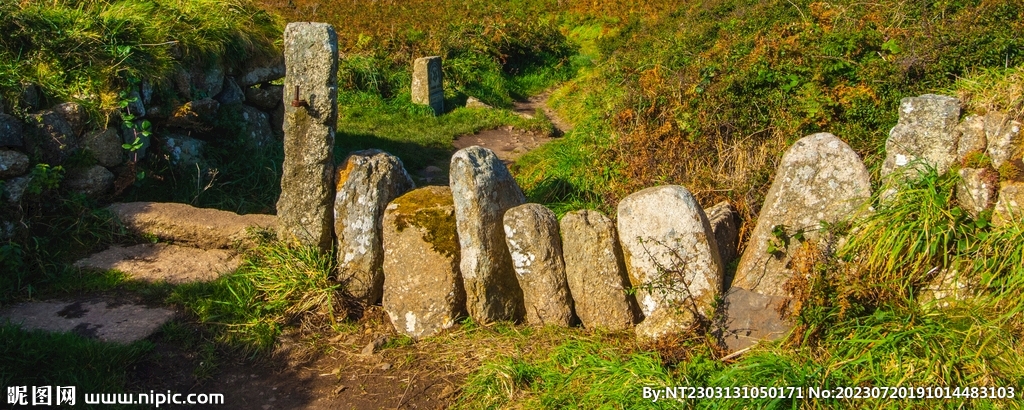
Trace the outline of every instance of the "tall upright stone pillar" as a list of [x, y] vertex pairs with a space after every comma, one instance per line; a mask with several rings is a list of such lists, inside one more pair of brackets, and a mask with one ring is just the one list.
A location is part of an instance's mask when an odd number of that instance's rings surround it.
[[412, 102], [418, 104], [430, 105], [436, 115], [441, 115], [444, 110], [444, 101], [443, 78], [441, 63], [441, 57], [437, 56], [417, 58], [414, 63], [414, 68], [412, 82]]
[[284, 131], [284, 160], [281, 184], [282, 192], [277, 204], [277, 211], [280, 222], [279, 237], [285, 241], [316, 246], [328, 251], [332, 244], [332, 221], [334, 197], [333, 174], [333, 150], [337, 113], [337, 83], [338, 49], [336, 33], [331, 25], [323, 23], [296, 22], [288, 24], [284, 32], [284, 48], [286, 71], [284, 101], [285, 112]]

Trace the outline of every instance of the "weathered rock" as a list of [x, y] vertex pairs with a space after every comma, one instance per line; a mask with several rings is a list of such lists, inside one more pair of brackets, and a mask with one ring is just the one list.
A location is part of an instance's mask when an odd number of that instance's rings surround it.
[[252, 59], [246, 65], [237, 79], [238, 84], [243, 87], [247, 87], [257, 84], [273, 81], [284, 77], [286, 73], [285, 66], [285, 60], [282, 55], [277, 55], [270, 58], [265, 57]]
[[918, 160], [935, 168], [939, 174], [945, 173], [956, 160], [958, 145], [957, 127], [960, 113], [960, 103], [958, 99], [946, 96], [928, 94], [918, 97], [908, 97], [901, 100], [898, 123], [890, 132], [886, 144], [886, 158], [882, 167], [882, 175], [886, 176], [901, 168]]
[[957, 154], [957, 160], [963, 160], [971, 153], [986, 153], [987, 144], [987, 140], [985, 132], [985, 124], [984, 117], [976, 115], [970, 115], [963, 120], [958, 126], [956, 132], [960, 135], [958, 143]]
[[77, 103], [71, 102], [64, 102], [53, 107], [53, 110], [65, 120], [70, 125], [74, 135], [81, 135], [85, 128], [88, 119], [88, 115], [84, 107]]
[[3, 190], [4, 195], [9, 203], [16, 204], [20, 202], [32, 178], [30, 175], [14, 178], [4, 181]]
[[225, 74], [223, 68], [218, 65], [213, 65], [204, 69], [199, 67], [194, 68], [191, 74], [191, 82], [194, 97], [204, 99], [210, 98], [211, 99], [222, 92], [224, 85]]
[[709, 221], [720, 255], [722, 266], [725, 267], [736, 259], [739, 236], [740, 220], [738, 212], [732, 204], [727, 201], [723, 201], [706, 210], [706, 215]]
[[11, 307], [0, 313], [0, 322], [9, 322], [18, 325], [27, 330], [38, 330], [63, 333], [68, 332], [107, 342], [127, 344], [144, 339], [154, 333], [174, 317], [175, 311], [163, 308], [151, 308], [146, 306], [99, 300], [81, 300], [77, 301], [43, 301], [22, 303]]
[[396, 329], [400, 332], [415, 338], [427, 337], [452, 326], [457, 319], [465, 315], [465, 293], [459, 269], [459, 249], [451, 190], [446, 187], [429, 186], [409, 192], [390, 203], [384, 214], [383, 231], [384, 253], [384, 290], [383, 305]]
[[221, 92], [215, 95], [213, 99], [217, 100], [220, 104], [228, 105], [241, 103], [245, 101], [245, 94], [238, 84], [235, 82], [234, 78], [230, 76], [225, 76]]
[[192, 96], [191, 73], [183, 67], [177, 67], [172, 77], [174, 90], [178, 97], [187, 101], [192, 100]]
[[535, 325], [548, 325], [569, 326], [573, 319], [573, 302], [567, 282], [557, 219], [552, 211], [541, 205], [532, 203], [518, 206], [506, 211], [503, 218], [506, 242], [511, 255], [518, 281], [523, 293], [526, 319], [527, 323]]
[[283, 86], [265, 84], [258, 87], [250, 87], [245, 90], [245, 99], [246, 103], [266, 111], [273, 111], [278, 105], [282, 104], [283, 98]]
[[287, 72], [285, 88], [291, 90], [299, 88], [300, 99], [306, 103], [297, 107], [290, 104], [285, 106], [284, 142], [285, 156], [281, 181], [282, 193], [277, 204], [280, 227], [279, 237], [287, 241], [294, 241], [328, 250], [332, 247], [332, 207], [334, 198], [333, 173], [333, 150], [337, 113], [337, 75], [338, 55], [337, 38], [332, 25], [319, 23], [288, 23], [284, 33], [284, 44]]
[[148, 106], [153, 100], [154, 89], [152, 84], [148, 79], [143, 79], [140, 83], [139, 89], [141, 98], [144, 105]]
[[1004, 113], [993, 111], [985, 115], [985, 131], [987, 139], [987, 152], [992, 161], [992, 165], [997, 169], [1008, 161], [1015, 160], [1020, 161], [1022, 152], [1022, 142], [1020, 134], [1021, 124]]
[[998, 199], [994, 208], [992, 220], [994, 225], [1001, 226], [1011, 223], [1020, 223], [1024, 218], [1024, 183], [1016, 182], [1004, 182], [999, 192]]
[[[795, 274], [789, 267], [791, 255], [800, 245], [798, 238], [789, 238], [801, 231], [806, 240], [816, 241], [821, 237], [819, 228], [821, 222], [833, 223], [854, 218], [866, 210], [870, 195], [870, 175], [858, 156], [846, 143], [827, 133], [818, 133], [800, 139], [785, 153], [777, 169], [775, 179], [767, 194], [755, 227], [739, 263], [732, 286], [771, 296], [789, 297], [783, 286]], [[786, 231], [782, 238], [775, 235], [776, 227], [780, 227]], [[774, 244], [775, 252], [769, 252], [769, 244]]]
[[990, 208], [994, 205], [997, 195], [999, 174], [988, 169], [964, 168], [959, 171], [959, 175], [961, 179], [956, 188], [956, 195], [957, 201], [961, 207], [974, 217], [977, 217], [980, 212]]
[[78, 268], [101, 271], [116, 270], [128, 275], [132, 279], [147, 282], [161, 282], [176, 284], [213, 281], [223, 275], [235, 271], [241, 266], [242, 259], [234, 250], [220, 249], [201, 249], [162, 243], [144, 244], [125, 247], [114, 245], [104, 251], [75, 262], [74, 266]]
[[444, 101], [443, 78], [441, 63], [441, 57], [437, 56], [417, 58], [414, 63], [414, 67], [412, 81], [412, 103], [428, 105], [434, 110], [435, 115], [441, 115], [444, 111]]
[[271, 127], [272, 131], [276, 137], [281, 138], [283, 137], [284, 109], [284, 105], [280, 103], [274, 110], [269, 113], [271, 117]]
[[133, 88], [128, 95], [129, 99], [127, 107], [128, 113], [135, 116], [140, 118], [146, 115], [147, 112], [141, 96], [137, 88]]
[[269, 146], [274, 142], [274, 135], [271, 128], [269, 115], [254, 107], [244, 105], [242, 108], [242, 117], [245, 122], [244, 131], [247, 144], [256, 148]]
[[185, 243], [197, 247], [207, 249], [232, 247], [238, 244], [246, 245], [247, 228], [252, 227], [267, 229], [274, 229], [278, 219], [272, 215], [261, 215], [257, 214], [239, 215], [231, 212], [212, 209], [196, 208], [186, 204], [147, 202], [113, 203], [107, 208], [129, 229], [138, 234], [154, 235], [162, 240]]
[[597, 211], [582, 210], [568, 213], [563, 217], [560, 223], [563, 245], [563, 259], [565, 264], [566, 278], [574, 304], [574, 309], [583, 326], [590, 329], [601, 328], [612, 330], [620, 330], [628, 328], [637, 322], [640, 313], [634, 297], [627, 292], [630, 287], [615, 225], [611, 219]]
[[474, 97], [469, 96], [467, 99], [466, 104], [466, 108], [482, 108], [486, 109], [488, 108], [492, 108], [491, 106]]
[[943, 308], [947, 307], [958, 301], [966, 300], [973, 297], [977, 296], [976, 290], [978, 289], [979, 282], [978, 278], [968, 277], [952, 269], [940, 269], [929, 283], [920, 290], [918, 296], [918, 300], [921, 305], [933, 304], [938, 307]]
[[28, 125], [31, 130], [31, 135], [26, 141], [26, 148], [36, 153], [42, 161], [51, 165], [60, 165], [69, 158], [77, 147], [72, 128], [62, 116], [51, 110], [47, 110], [36, 114], [31, 114], [27, 116]]
[[115, 178], [114, 174], [101, 165], [95, 165], [90, 167], [73, 169], [68, 172], [67, 178], [63, 181], [63, 185], [72, 192], [77, 192], [89, 197], [97, 197], [109, 191], [113, 186]]
[[12, 116], [0, 113], [0, 147], [15, 147], [19, 148], [24, 146], [23, 134], [24, 130], [22, 123]]
[[174, 110], [165, 124], [169, 127], [174, 127], [189, 130], [204, 132], [212, 129], [211, 122], [216, 118], [220, 103], [212, 98], [191, 101]]
[[20, 98], [22, 105], [26, 111], [34, 111], [39, 110], [42, 106], [42, 92], [36, 84], [28, 83], [21, 83], [22, 88]]
[[205, 142], [200, 140], [183, 135], [173, 133], [164, 135], [162, 139], [164, 144], [164, 149], [171, 164], [184, 169], [195, 170], [197, 166], [202, 166], [203, 162], [202, 154], [205, 147]]
[[726, 294], [723, 301], [723, 305], [725, 312], [724, 328], [716, 332], [721, 342], [732, 352], [746, 348], [762, 340], [775, 340], [785, 335], [792, 328], [792, 324], [779, 313], [780, 307], [786, 302], [787, 297], [764, 295], [733, 286]]
[[5, 179], [23, 175], [28, 170], [30, 163], [28, 156], [21, 152], [10, 150], [0, 149], [0, 179]]
[[337, 191], [334, 204], [334, 231], [337, 238], [338, 278], [352, 296], [368, 304], [376, 303], [382, 296], [384, 277], [382, 267], [384, 255], [382, 232], [382, 219], [388, 203], [415, 187], [399, 158], [378, 150], [352, 152], [338, 168], [335, 180]]
[[627, 270], [632, 285], [636, 288], [639, 305], [646, 318], [636, 330], [639, 339], [657, 339], [666, 334], [683, 332], [695, 315], [710, 316], [712, 302], [722, 289], [723, 272], [717, 245], [705, 214], [690, 192], [681, 186], [669, 185], [648, 188], [627, 196], [618, 204], [618, 228]]
[[116, 128], [109, 128], [88, 134], [84, 140], [84, 147], [100, 165], [107, 167], [114, 167], [121, 164], [124, 159], [124, 150], [122, 146], [122, 140]]
[[500, 320], [516, 320], [524, 316], [522, 293], [513, 270], [510, 253], [505, 243], [502, 225], [502, 218], [506, 210], [524, 203], [526, 198], [506, 167], [491, 150], [475, 146], [457, 151], [452, 157], [449, 173], [449, 179], [455, 202], [455, 208], [461, 252], [460, 270], [465, 282], [469, 315], [478, 322], [485, 323]]

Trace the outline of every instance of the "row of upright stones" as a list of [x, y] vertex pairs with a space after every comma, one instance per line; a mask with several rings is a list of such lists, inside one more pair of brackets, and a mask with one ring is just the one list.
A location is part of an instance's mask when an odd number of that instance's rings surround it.
[[[337, 50], [335, 34], [329, 25], [293, 22], [285, 31], [286, 87], [299, 86], [303, 98], [286, 109], [286, 157], [279, 210], [283, 237], [338, 252], [338, 277], [350, 294], [367, 305], [381, 301], [397, 330], [418, 339], [452, 326], [458, 318], [468, 316], [481, 323], [503, 320], [618, 330], [635, 326], [637, 337], [649, 341], [683, 331], [718, 314], [726, 320], [716, 332], [727, 347], [735, 351], [762, 339], [781, 336], [790, 326], [778, 309], [792, 295], [788, 286], [797, 274], [792, 260], [801, 247], [829, 248], [837, 242], [818, 227], [857, 219], [870, 213], [870, 174], [851, 147], [831, 133], [812, 134], [797, 141], [783, 156], [743, 255], [736, 255], [739, 220], [728, 202], [704, 210], [685, 187], [675, 185], [652, 187], [628, 196], [618, 204], [617, 221], [592, 210], [569, 212], [559, 222], [552, 211], [538, 204], [529, 204], [506, 167], [492, 151], [476, 146], [457, 151], [450, 162], [450, 187], [431, 186], [417, 189], [398, 158], [378, 150], [353, 152], [335, 169], [330, 151], [334, 135]], [[943, 172], [972, 153], [986, 152], [995, 168], [1020, 160], [1018, 124], [996, 113], [959, 121], [959, 102], [948, 97], [927, 95], [902, 100], [899, 124], [891, 130], [882, 174], [898, 180], [925, 163]], [[739, 262], [732, 283], [726, 283], [723, 268], [738, 256]], [[998, 202], [1017, 206], [1008, 181]], [[976, 189], [966, 177], [962, 195], [975, 196]], [[413, 83], [436, 84], [422, 77]]]

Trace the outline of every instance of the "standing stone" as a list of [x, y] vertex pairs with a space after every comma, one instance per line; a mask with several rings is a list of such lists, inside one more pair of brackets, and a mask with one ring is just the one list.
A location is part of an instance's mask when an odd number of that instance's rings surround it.
[[737, 256], [737, 250], [740, 224], [738, 212], [732, 204], [727, 201], [723, 201], [709, 208], [706, 212], [714, 237], [718, 247], [723, 268], [733, 262]]
[[23, 135], [24, 129], [22, 123], [12, 116], [7, 114], [0, 113], [0, 147], [22, 147], [24, 144]]
[[416, 104], [430, 105], [436, 115], [441, 115], [444, 111], [444, 101], [443, 78], [441, 63], [441, 57], [437, 56], [419, 58], [415, 60], [412, 82], [412, 102]]
[[[827, 133], [818, 133], [800, 139], [785, 153], [777, 169], [775, 179], [761, 208], [757, 223], [740, 260], [732, 286], [738, 287], [765, 295], [789, 297], [783, 286], [795, 274], [789, 267], [791, 255], [800, 245], [796, 238], [780, 238], [772, 233], [778, 227], [783, 227], [789, 237], [803, 230], [805, 240], [815, 241], [820, 237], [819, 229], [821, 221], [833, 223], [855, 217], [868, 202], [870, 195], [870, 175], [858, 156], [846, 143]], [[778, 249], [773, 253], [768, 252], [770, 242]]]
[[973, 217], [977, 217], [979, 213], [992, 207], [996, 199], [999, 174], [986, 168], [981, 169], [973, 168], [964, 168], [959, 171], [960, 180], [956, 187], [956, 196], [958, 204], [969, 213]]
[[987, 152], [992, 161], [992, 165], [998, 170], [1004, 163], [1014, 160], [1020, 161], [1021, 157], [1022, 142], [1020, 136], [1021, 124], [1004, 113], [992, 111], [985, 116], [985, 132], [987, 139]]
[[384, 270], [384, 288], [383, 305], [397, 331], [415, 338], [427, 337], [452, 326], [457, 319], [465, 315], [465, 292], [459, 270], [459, 252], [452, 192], [448, 187], [429, 186], [412, 191], [396, 199], [388, 205], [383, 217]]
[[27, 155], [18, 151], [10, 150], [0, 149], [0, 178], [5, 179], [22, 175], [27, 172], [30, 164], [30, 161]]
[[963, 160], [971, 153], [985, 153], [987, 146], [987, 140], [985, 132], [985, 124], [984, 117], [973, 114], [964, 119], [957, 128], [957, 132], [960, 136], [958, 143], [957, 154], [958, 160]]
[[886, 144], [886, 158], [882, 167], [882, 176], [887, 176], [898, 169], [918, 160], [933, 167], [942, 175], [956, 159], [958, 147], [958, 136], [957, 129], [960, 112], [960, 103], [958, 99], [946, 96], [927, 94], [919, 97], [908, 97], [901, 100], [898, 123], [890, 132]]
[[615, 225], [611, 219], [597, 211], [582, 210], [567, 213], [560, 222], [563, 246], [563, 257], [569, 289], [574, 302], [575, 311], [584, 327], [589, 329], [604, 328], [612, 331], [627, 329], [638, 320], [639, 311], [634, 297], [627, 292], [630, 287]]
[[503, 217], [506, 240], [520, 287], [522, 288], [527, 322], [534, 325], [543, 325], [552, 324], [562, 326], [569, 326], [573, 317], [572, 300], [566, 279], [565, 267], [562, 257], [562, 249], [557, 218], [552, 211], [539, 204], [524, 204], [508, 210]]
[[124, 150], [122, 146], [122, 141], [117, 129], [112, 127], [104, 130], [91, 133], [87, 135], [84, 141], [84, 147], [100, 165], [107, 167], [113, 167], [119, 165], [123, 162]]
[[711, 316], [711, 304], [722, 288], [723, 273], [719, 252], [707, 217], [690, 192], [682, 186], [669, 185], [648, 188], [627, 196], [618, 204], [618, 228], [628, 274], [632, 285], [636, 288], [639, 305], [646, 318], [636, 330], [640, 339], [657, 339], [666, 334], [682, 332], [698, 315]]
[[1014, 222], [1019, 223], [1024, 219], [1024, 183], [1016, 182], [1004, 182], [999, 192], [998, 199], [993, 212], [993, 216], [992, 220], [994, 225], [1001, 226]]
[[297, 241], [305, 245], [319, 246], [323, 250], [330, 250], [332, 242], [333, 149], [337, 116], [337, 75], [338, 53], [336, 32], [330, 24], [300, 22], [287, 24], [284, 34], [286, 68], [285, 88], [289, 90], [299, 89], [300, 98], [305, 104], [285, 104], [284, 144], [285, 156], [282, 172], [282, 192], [277, 207], [281, 228], [278, 236], [287, 241]]
[[354, 297], [366, 304], [373, 304], [380, 300], [383, 291], [384, 275], [382, 268], [384, 250], [382, 246], [382, 219], [386, 208], [390, 202], [416, 186], [398, 158], [381, 150], [366, 150], [351, 153], [338, 168], [335, 180], [337, 191], [334, 204], [334, 232], [337, 237], [338, 279], [345, 284], [345, 289]]
[[506, 210], [524, 203], [525, 197], [506, 167], [491, 150], [477, 146], [473, 146], [458, 151], [452, 156], [449, 178], [453, 193], [461, 252], [460, 268], [465, 282], [469, 315], [481, 324], [499, 320], [516, 320], [523, 317], [524, 311], [522, 291], [516, 279], [509, 251], [505, 243], [502, 218]]

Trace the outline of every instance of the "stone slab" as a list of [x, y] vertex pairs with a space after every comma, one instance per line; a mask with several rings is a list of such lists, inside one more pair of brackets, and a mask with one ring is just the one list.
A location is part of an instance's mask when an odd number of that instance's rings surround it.
[[154, 235], [163, 240], [186, 243], [193, 246], [203, 248], [229, 248], [238, 243], [244, 243], [247, 235], [246, 228], [255, 227], [273, 230], [277, 225], [277, 218], [272, 215], [253, 214], [239, 215], [232, 212], [206, 208], [197, 208], [186, 204], [150, 202], [114, 203], [107, 208], [123, 223], [130, 229], [138, 233]]
[[40, 330], [50, 332], [69, 332], [107, 342], [128, 344], [148, 337], [173, 318], [175, 314], [171, 309], [155, 308], [132, 304], [120, 304], [99, 300], [90, 301], [44, 301], [24, 303], [13, 306], [0, 313], [0, 321], [18, 325], [27, 330]]
[[79, 268], [104, 271], [117, 270], [125, 273], [133, 279], [149, 282], [164, 282], [175, 284], [212, 281], [224, 274], [235, 270], [241, 265], [242, 259], [235, 251], [219, 249], [207, 250], [185, 247], [163, 243], [144, 244], [127, 247], [115, 246], [76, 262], [74, 266]]
[[734, 287], [725, 296], [723, 303], [725, 307], [725, 322], [720, 334], [720, 340], [732, 352], [752, 346], [761, 340], [776, 340], [786, 334], [793, 327], [785, 319], [781, 318], [777, 311], [781, 303], [785, 303], [786, 297], [765, 295]]

